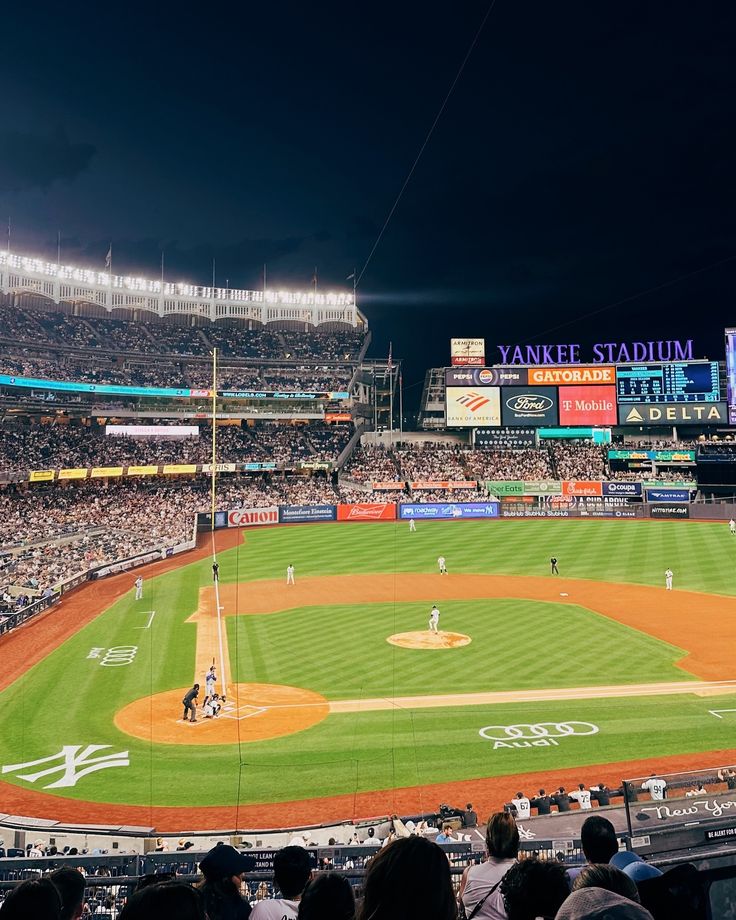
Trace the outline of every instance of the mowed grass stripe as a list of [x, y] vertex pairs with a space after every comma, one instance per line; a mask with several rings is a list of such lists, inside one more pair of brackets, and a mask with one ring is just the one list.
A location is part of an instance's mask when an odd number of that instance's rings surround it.
[[306, 525], [247, 531], [245, 544], [222, 554], [222, 580], [284, 579], [287, 564], [295, 564], [297, 577], [358, 572], [437, 572], [437, 555], [446, 555], [449, 571], [548, 576], [550, 555], [558, 556], [562, 576], [663, 586], [665, 568], [674, 569], [676, 587], [709, 593], [736, 594], [736, 538], [731, 537], [726, 524], [699, 524], [675, 521], [569, 521], [553, 519], [538, 521], [508, 521], [420, 522], [416, 533], [410, 533], [406, 522], [332, 525]]
[[[451, 692], [596, 685], [693, 679], [673, 664], [685, 654], [681, 650], [577, 606], [510, 599], [486, 601], [450, 601], [442, 603], [441, 628], [471, 635], [472, 644], [452, 650], [415, 650], [399, 648], [386, 642], [392, 633], [426, 629], [428, 609], [426, 604], [389, 605], [377, 604], [303, 608], [257, 617], [243, 617], [229, 623], [234, 672], [240, 682], [255, 681], [282, 683], [314, 689], [330, 699]], [[606, 650], [604, 655], [579, 654], [581, 648]]]

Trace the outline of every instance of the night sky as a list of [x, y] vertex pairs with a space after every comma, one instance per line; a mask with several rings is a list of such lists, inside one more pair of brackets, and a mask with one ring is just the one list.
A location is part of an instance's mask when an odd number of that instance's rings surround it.
[[[214, 3], [186, 12], [181, 4], [16, 4], [4, 11], [0, 61], [0, 227], [11, 216], [13, 249], [56, 258], [57, 230], [62, 232], [62, 260], [101, 267], [111, 239], [115, 271], [158, 276], [163, 248], [167, 279], [209, 283], [214, 256], [218, 284], [260, 288], [264, 261], [271, 286], [308, 286], [316, 264], [321, 288], [350, 287], [347, 276], [364, 263], [487, 10], [488, 3]], [[493, 343], [695, 338], [697, 355], [722, 358], [722, 327], [736, 321], [732, 304], [736, 270], [736, 6], [727, 3], [495, 2], [456, 87], [359, 286], [359, 303], [374, 330], [374, 354], [385, 354], [389, 343], [405, 363], [405, 383], [417, 399], [426, 366], [448, 363], [450, 335], [483, 335]]]

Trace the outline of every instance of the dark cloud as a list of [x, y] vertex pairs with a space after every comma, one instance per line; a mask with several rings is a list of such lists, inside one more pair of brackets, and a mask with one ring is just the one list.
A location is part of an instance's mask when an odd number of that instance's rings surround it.
[[0, 132], [0, 192], [18, 192], [33, 189], [47, 189], [56, 182], [73, 180], [88, 168], [97, 150], [92, 144], [71, 142], [63, 129], [59, 128], [47, 134], [35, 134], [10, 131]]

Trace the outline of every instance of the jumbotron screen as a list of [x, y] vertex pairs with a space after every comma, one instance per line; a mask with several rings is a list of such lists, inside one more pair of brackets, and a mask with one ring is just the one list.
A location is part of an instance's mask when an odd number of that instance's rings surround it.
[[617, 365], [616, 371], [617, 397], [619, 403], [649, 403], [720, 402], [720, 392], [719, 370], [717, 362], [701, 361], [703, 362], [676, 362], [656, 364]]

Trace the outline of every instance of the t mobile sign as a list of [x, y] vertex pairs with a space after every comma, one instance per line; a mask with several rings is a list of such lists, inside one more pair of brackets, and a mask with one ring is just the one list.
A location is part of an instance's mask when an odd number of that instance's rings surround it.
[[583, 425], [588, 426], [611, 425], [617, 424], [616, 386], [564, 386], [559, 388], [559, 420], [561, 425]]

